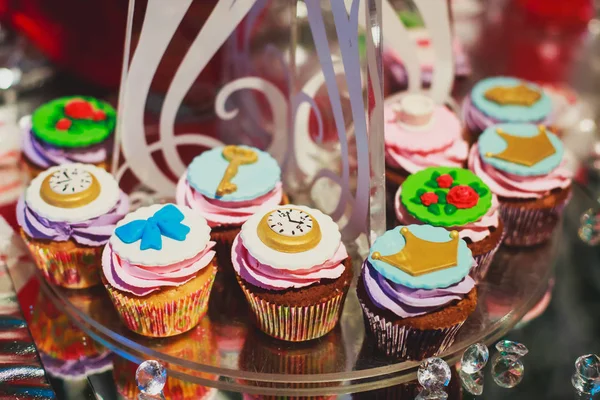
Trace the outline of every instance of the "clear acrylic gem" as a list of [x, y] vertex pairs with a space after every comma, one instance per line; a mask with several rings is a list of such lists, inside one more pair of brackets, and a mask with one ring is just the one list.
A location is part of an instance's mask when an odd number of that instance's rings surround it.
[[449, 366], [442, 358], [433, 357], [424, 360], [419, 367], [417, 374], [418, 382], [426, 389], [433, 391], [437, 390], [448, 385], [451, 378], [451, 372]]
[[518, 355], [512, 354], [497, 353], [492, 360], [492, 377], [496, 384], [505, 388], [512, 388], [518, 385], [522, 380], [524, 372], [524, 367]]
[[489, 358], [489, 352], [488, 347], [481, 343], [477, 343], [468, 347], [463, 354], [461, 360], [461, 370], [468, 374], [473, 374], [483, 369], [487, 363]]
[[473, 395], [478, 396], [483, 394], [484, 382], [484, 376], [482, 370], [472, 374], [468, 374], [462, 370], [458, 372], [462, 385], [466, 391]]
[[600, 393], [600, 357], [593, 354], [588, 354], [578, 358], [575, 363], [575, 372], [572, 378], [572, 384], [578, 392], [593, 395]]
[[503, 340], [498, 342], [495, 346], [497, 350], [505, 355], [509, 354], [516, 355], [520, 357], [524, 356], [529, 352], [526, 346], [520, 343], [508, 340]]
[[600, 210], [589, 209], [582, 215], [580, 220], [581, 224], [578, 233], [581, 240], [590, 245], [595, 245], [600, 243], [600, 231], [599, 214]]
[[419, 393], [415, 398], [415, 400], [445, 400], [448, 398], [448, 394], [443, 390], [442, 389], [430, 390], [426, 389], [422, 389]]
[[165, 385], [167, 377], [167, 372], [163, 365], [157, 361], [153, 360], [148, 360], [141, 363], [138, 367], [136, 373], [136, 381], [140, 391], [145, 394], [155, 395], [160, 394]]

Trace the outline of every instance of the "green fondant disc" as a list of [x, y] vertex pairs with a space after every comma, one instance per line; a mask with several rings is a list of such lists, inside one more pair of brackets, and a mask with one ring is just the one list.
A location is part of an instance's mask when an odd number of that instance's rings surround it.
[[[91, 97], [81, 96], [73, 96], [56, 99], [45, 104], [38, 108], [32, 115], [32, 131], [36, 138], [44, 142], [57, 147], [72, 148], [85, 147], [100, 143], [107, 139], [113, 133], [116, 123], [116, 110], [109, 104]], [[75, 100], [83, 100], [90, 103], [94, 112], [104, 112], [105, 118], [102, 120], [95, 120], [92, 118], [71, 118], [65, 114], [65, 107], [69, 102]], [[72, 122], [68, 129], [56, 129], [58, 121], [66, 118]]]
[[[430, 167], [409, 176], [401, 186], [401, 203], [413, 217], [421, 221], [435, 226], [448, 227], [460, 226], [477, 221], [489, 211], [492, 201], [492, 194], [488, 186], [470, 170], [460, 168], [442, 167]], [[437, 179], [441, 176], [445, 176], [441, 179]]]

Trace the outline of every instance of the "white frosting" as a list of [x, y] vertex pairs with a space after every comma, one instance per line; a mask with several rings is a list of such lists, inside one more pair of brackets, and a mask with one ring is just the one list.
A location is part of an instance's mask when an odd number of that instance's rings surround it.
[[[52, 167], [41, 173], [32, 181], [25, 193], [25, 201], [30, 208], [41, 216], [52, 221], [76, 223], [85, 221], [105, 214], [115, 207], [120, 197], [120, 190], [117, 182], [111, 174], [104, 170], [93, 165], [75, 163], [77, 164], [65, 164]], [[89, 203], [83, 206], [74, 208], [63, 208], [51, 205], [45, 202], [40, 194], [41, 186], [46, 177], [62, 170], [71, 171], [75, 169], [82, 169], [93, 175], [97, 180], [101, 188], [99, 196]]]
[[[179, 206], [175, 206], [183, 213], [184, 219], [180, 222], [191, 229], [182, 242], [165, 236], [161, 236], [162, 244], [162, 250], [149, 249], [143, 250], [139, 249], [142, 242], [138, 241], [128, 244], [120, 240], [116, 234], [112, 235], [109, 242], [114, 252], [121, 258], [134, 265], [149, 266], [163, 266], [172, 264], [184, 260], [190, 259], [198, 255], [207, 245], [210, 240], [210, 228], [207, 222], [201, 214], [187, 207]], [[116, 229], [134, 220], [147, 220], [167, 204], [158, 204], [141, 208], [129, 214], [117, 224]]]
[[[333, 257], [341, 242], [341, 236], [337, 224], [327, 215], [318, 210], [303, 206], [295, 205], [284, 205], [274, 208], [264, 208], [250, 217], [242, 227], [240, 234], [245, 247], [251, 255], [261, 263], [268, 265], [276, 269], [295, 270], [304, 270], [323, 263]], [[286, 253], [280, 252], [269, 247], [258, 237], [257, 230], [259, 223], [266, 214], [270, 214], [273, 210], [290, 208], [301, 210], [311, 215], [319, 224], [322, 236], [321, 240], [316, 247], [304, 252], [294, 253]]]

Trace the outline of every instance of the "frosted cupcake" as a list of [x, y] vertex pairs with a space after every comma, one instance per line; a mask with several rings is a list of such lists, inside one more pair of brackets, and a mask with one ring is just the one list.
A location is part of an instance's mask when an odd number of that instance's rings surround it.
[[431, 167], [409, 176], [396, 193], [394, 206], [397, 219], [402, 225], [415, 224], [428, 224], [458, 231], [461, 238], [465, 240], [477, 264], [471, 271], [471, 275], [478, 281], [484, 278], [495, 254], [502, 241], [504, 230], [499, 211], [499, 201], [484, 182], [467, 169], [442, 167]]
[[263, 206], [274, 207], [282, 203], [287, 203], [287, 197], [283, 194], [280, 168], [276, 161], [267, 153], [252, 147], [240, 146], [226, 146], [212, 149], [201, 154], [194, 159], [178, 183], [176, 197], [178, 205], [190, 207], [205, 218], [212, 230], [211, 237], [217, 244], [217, 255], [219, 263], [223, 270], [231, 270], [230, 248], [243, 223]]
[[468, 156], [468, 144], [462, 137], [462, 128], [459, 118], [449, 109], [442, 105], [436, 105], [431, 98], [421, 94], [411, 94], [401, 97], [397, 102], [385, 105], [385, 141], [386, 177], [394, 191], [405, 179], [410, 174], [432, 166], [441, 166], [464, 167]]
[[530, 82], [512, 77], [492, 77], [481, 80], [477, 83], [463, 102], [463, 119], [467, 128], [475, 137], [492, 125], [500, 123], [523, 123], [548, 124], [552, 110], [552, 102], [550, 97], [544, 92], [542, 88]]
[[357, 291], [366, 320], [367, 329], [379, 350], [389, 356], [404, 360], [418, 360], [439, 354], [452, 345], [457, 333], [467, 318], [476, 309], [477, 293], [474, 280], [468, 275], [474, 261], [464, 240], [460, 239], [457, 232], [427, 225], [411, 225], [397, 227], [387, 232], [375, 241], [364, 264]]
[[116, 110], [109, 104], [91, 97], [77, 96], [59, 98], [44, 104], [34, 111], [30, 119], [24, 119], [22, 123], [23, 133], [23, 156], [32, 177], [50, 167], [66, 163], [83, 163], [92, 164], [107, 170], [113, 143], [112, 138], [116, 123]]
[[27, 245], [36, 264], [49, 282], [68, 288], [86, 288], [100, 283], [101, 254], [104, 246], [109, 239], [118, 221], [124, 217], [129, 210], [129, 201], [126, 195], [120, 190], [116, 181], [108, 172], [92, 165], [82, 164], [65, 164], [45, 170], [35, 178], [17, 203], [17, 219], [22, 237]]
[[330, 217], [317, 210], [302, 206], [290, 205], [265, 209], [249, 218], [234, 241], [231, 256], [238, 281], [249, 303], [259, 328], [268, 335], [287, 341], [307, 341], [323, 336], [332, 330], [337, 323], [352, 279], [352, 268], [337, 225]]
[[214, 261], [214, 242], [210, 241], [210, 228], [203, 217], [191, 209], [170, 204], [159, 205], [141, 208], [127, 215], [118, 225], [105, 248], [102, 257], [103, 281], [119, 315], [127, 328], [141, 335], [153, 337], [168, 337], [188, 331], [197, 325], [207, 310], [209, 295], [216, 273]]
[[470, 152], [469, 166], [490, 188], [499, 197], [501, 218], [505, 225], [506, 234], [505, 243], [509, 245], [526, 246], [542, 243], [550, 238], [571, 195], [572, 172], [566, 166], [563, 145], [559, 138], [544, 127], [531, 124], [499, 124], [486, 129]]

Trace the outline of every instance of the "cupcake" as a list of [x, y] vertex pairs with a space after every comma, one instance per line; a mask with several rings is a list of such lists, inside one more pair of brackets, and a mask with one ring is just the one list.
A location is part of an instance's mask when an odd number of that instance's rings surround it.
[[552, 110], [552, 102], [550, 97], [544, 92], [542, 88], [528, 81], [510, 77], [490, 77], [482, 80], [477, 83], [463, 102], [463, 119], [468, 130], [475, 138], [488, 127], [500, 123], [548, 123]]
[[379, 351], [389, 356], [403, 360], [419, 360], [440, 354], [452, 344], [457, 333], [467, 318], [475, 309], [477, 302], [477, 293], [474, 280], [468, 274], [474, 263], [473, 257], [465, 241], [459, 238], [458, 232], [428, 225], [410, 225], [397, 227], [385, 233], [375, 241], [363, 266], [357, 289], [358, 295], [366, 320], [366, 328]]
[[396, 193], [394, 204], [397, 219], [402, 225], [415, 224], [428, 224], [458, 231], [460, 236], [467, 244], [477, 264], [471, 271], [471, 276], [478, 281], [483, 279], [496, 252], [502, 242], [504, 230], [499, 211], [499, 201], [486, 184], [469, 170], [460, 168], [432, 167], [421, 171], [408, 177]]
[[100, 283], [101, 254], [104, 246], [109, 239], [118, 221], [126, 215], [129, 209], [129, 198], [121, 191], [115, 179], [108, 172], [93, 165], [81, 164], [65, 164], [47, 169], [37, 176], [19, 199], [16, 212], [21, 234], [37, 266], [49, 282], [68, 288], [87, 288]]
[[24, 159], [33, 178], [42, 171], [50, 167], [67, 163], [80, 163], [93, 164], [104, 169], [108, 169], [113, 143], [112, 138], [116, 123], [116, 110], [109, 104], [91, 97], [78, 96], [58, 98], [45, 104], [36, 109], [30, 118], [25, 118], [21, 123], [23, 130], [23, 140], [22, 144]]
[[471, 150], [469, 161], [469, 166], [489, 187], [498, 196], [500, 203], [500, 214], [506, 230], [505, 243], [509, 245], [522, 246], [536, 245], [549, 239], [553, 232], [571, 195], [571, 182], [572, 174], [566, 165], [563, 145], [559, 138], [544, 127], [531, 124], [499, 124], [485, 130]]
[[240, 146], [217, 147], [203, 153], [195, 158], [177, 184], [176, 200], [178, 205], [189, 207], [201, 214], [206, 220], [211, 228], [211, 238], [217, 245], [218, 264], [221, 270], [231, 271], [231, 260], [229, 256], [232, 242], [239, 232], [242, 224], [263, 206], [274, 207], [288, 201], [282, 189], [280, 168], [276, 161], [267, 153], [252, 147]]
[[158, 204], [139, 209], [127, 215], [118, 225], [105, 248], [102, 257], [103, 282], [120, 317], [127, 328], [143, 336], [156, 337], [168, 337], [188, 331], [195, 327], [206, 313], [210, 291], [216, 274], [214, 243], [210, 239], [210, 227], [200, 214], [186, 207], [180, 207], [173, 204]]
[[388, 102], [385, 107], [385, 146], [386, 176], [393, 193], [409, 174], [414, 173], [428, 167], [439, 166], [464, 167], [468, 156], [468, 144], [462, 137], [462, 129], [460, 120], [450, 109], [443, 105], [436, 105], [431, 98], [422, 94], [410, 94], [401, 96], [397, 102]]
[[248, 301], [258, 326], [264, 333], [279, 339], [298, 342], [310, 340], [323, 336], [332, 330], [337, 323], [352, 279], [352, 267], [336, 223], [328, 216], [317, 210], [302, 206], [291, 205], [265, 209], [249, 218], [243, 226], [232, 247], [232, 260], [237, 279]]

